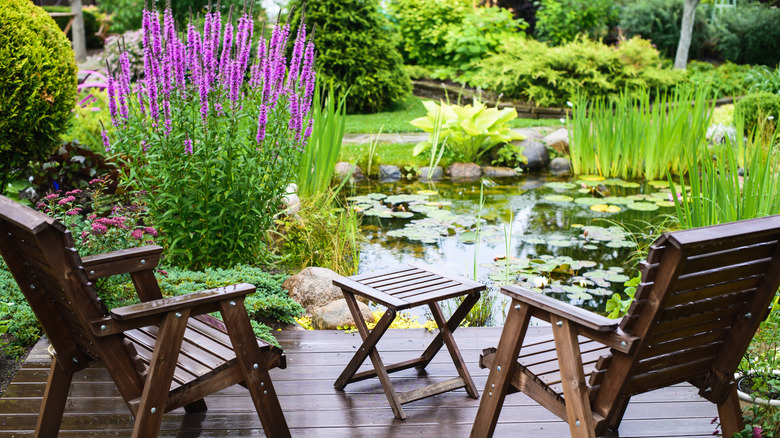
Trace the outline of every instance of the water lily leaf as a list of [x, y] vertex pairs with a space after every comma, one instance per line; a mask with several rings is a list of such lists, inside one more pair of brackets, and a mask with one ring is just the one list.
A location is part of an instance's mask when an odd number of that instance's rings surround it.
[[607, 276], [606, 275], [605, 279], [611, 282], [618, 283], [623, 283], [631, 279], [627, 276], [622, 274], [611, 274]]
[[638, 183], [634, 182], [630, 182], [620, 179], [611, 178], [603, 181], [602, 184], [609, 185], [614, 185], [619, 187], [630, 188], [638, 188], [642, 186]]
[[655, 188], [668, 188], [670, 183], [666, 180], [651, 180], [653, 181], [648, 181], [647, 184]]
[[430, 196], [437, 195], [438, 193], [437, 191], [433, 190], [420, 190], [416, 192], [417, 195]]
[[[586, 260], [584, 261], [573, 261], [571, 264], [572, 269], [577, 270], [579, 270], [583, 268], [589, 268], [597, 266], [597, 262], [591, 261]], [[598, 246], [594, 248], [598, 249]]]
[[527, 237], [524, 239], [527, 243], [534, 244], [545, 244], [548, 242], [544, 239], [533, 237]]
[[591, 189], [587, 188], [581, 188], [577, 190], [579, 193], [583, 193], [583, 194], [592, 192], [591, 191]]
[[601, 204], [604, 202], [601, 199], [592, 197], [582, 197], [574, 199], [574, 203], [585, 206], [591, 206]]
[[575, 199], [574, 198], [569, 196], [563, 195], [548, 195], [543, 197], [543, 199], [554, 202], [571, 202]]
[[625, 197], [628, 199], [632, 201], [638, 201], [653, 200], [656, 199], [651, 196], [652, 195], [642, 194], [634, 194], [636, 195], [632, 195]]
[[599, 248], [598, 246], [590, 244], [586, 245], [584, 245], [583, 244], [582, 249], [589, 250], [598, 250]]
[[410, 212], [393, 212], [392, 215], [393, 217], [400, 218], [410, 218], [414, 216], [414, 213]]
[[675, 205], [676, 204], [672, 201], [660, 200], [658, 201], [656, 201], [656, 206], [657, 205], [660, 207], [674, 207]]
[[628, 204], [633, 201], [626, 197], [613, 196], [609, 196], [601, 199], [602, 203], [609, 204], [623, 205]]
[[590, 289], [587, 291], [590, 293], [599, 296], [611, 296], [613, 293], [613, 291], [607, 288], [603, 288], [599, 287], [600, 288]]
[[591, 206], [590, 209], [597, 212], [601, 212], [614, 213], [621, 211], [621, 208], [617, 206], [613, 205], [600, 204], [596, 204]]
[[614, 248], [632, 248], [636, 246], [636, 243], [632, 242], [633, 241], [621, 240], [614, 240], [616, 241], [611, 241], [606, 244], [607, 247]]
[[459, 240], [464, 243], [471, 244], [476, 243], [478, 237], [476, 232], [472, 231], [465, 231], [459, 235]]
[[586, 292], [582, 291], [577, 291], [579, 292], [575, 292], [567, 294], [567, 297], [572, 300], [588, 300], [593, 299], [592, 295]]
[[656, 203], [642, 202], [632, 202], [627, 204], [627, 208], [632, 210], [643, 211], [653, 211], [658, 209], [659, 207]]
[[579, 177], [581, 178], [580, 179], [587, 181], [596, 181], [596, 182], [600, 181], [604, 181], [605, 179], [604, 177], [596, 175], [583, 175]]
[[566, 182], [549, 182], [545, 185], [551, 189], [562, 190], [568, 190], [573, 189], [577, 187], [575, 184]]
[[568, 247], [572, 246], [573, 242], [570, 240], [555, 239], [557, 240], [550, 240], [546, 243], [550, 246], [557, 247]]
[[575, 228], [581, 228], [585, 226], [582, 224], [571, 224], [570, 227]]

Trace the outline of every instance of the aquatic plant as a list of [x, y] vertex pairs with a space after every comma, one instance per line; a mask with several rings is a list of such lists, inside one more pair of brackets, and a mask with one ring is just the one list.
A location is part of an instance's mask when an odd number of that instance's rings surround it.
[[707, 101], [711, 94], [708, 87], [677, 87], [671, 94], [663, 94], [653, 101], [648, 91], [636, 94], [622, 93], [614, 103], [602, 98], [590, 100], [579, 98], [573, 105], [572, 118], [566, 122], [570, 131], [572, 168], [575, 174], [596, 174], [606, 177], [657, 179], [665, 177], [667, 169], [674, 175], [683, 175], [699, 162], [686, 160], [686, 151], [698, 151], [706, 141], [706, 131], [709, 126], [714, 103]]
[[279, 23], [269, 39], [261, 37], [254, 60], [249, 61], [254, 26], [250, 11], [242, 11], [234, 29], [232, 12], [224, 23], [219, 11], [207, 11], [202, 30], [191, 20], [182, 40], [176, 30], [171, 10], [165, 9], [162, 22], [156, 12], [145, 10], [143, 14], [144, 78], [134, 89], [130, 83], [131, 74], [128, 57], [122, 53], [118, 65], [109, 65], [109, 108], [116, 131], [111, 138], [103, 132], [104, 146], [127, 165], [126, 183], [146, 192], [145, 199], [154, 222], [159, 227], [169, 261], [188, 267], [227, 266], [255, 261], [274, 216], [282, 207], [280, 200], [297, 169], [301, 150], [305, 148], [313, 127], [311, 109], [315, 86], [314, 47], [303, 24], [298, 30], [290, 59], [286, 57], [287, 42], [291, 38], [289, 25]]

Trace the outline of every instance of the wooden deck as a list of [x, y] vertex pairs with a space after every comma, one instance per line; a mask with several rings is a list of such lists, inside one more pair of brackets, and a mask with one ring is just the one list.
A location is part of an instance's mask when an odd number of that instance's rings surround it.
[[[275, 333], [287, 353], [287, 370], [273, 370], [271, 374], [293, 436], [308, 437], [380, 437], [415, 436], [456, 438], [467, 437], [476, 414], [478, 401], [468, 397], [463, 389], [404, 405], [408, 420], [396, 420], [376, 378], [351, 384], [343, 392], [334, 389], [333, 384], [361, 341], [360, 335], [329, 331], [287, 331]], [[711, 437], [716, 427], [713, 421], [717, 414], [715, 406], [701, 399], [689, 385], [679, 385], [635, 397], [630, 404], [620, 429], [620, 437]], [[94, 367], [75, 376], [59, 436], [100, 437], [129, 435], [133, 419], [104, 368]], [[247, 391], [238, 385], [206, 398], [209, 408], [207, 413], [185, 416], [183, 409], [167, 414], [163, 421], [160, 437], [264, 436]], [[43, 339], [32, 352], [0, 401], [0, 438], [32, 435], [50, 363], [46, 350], [48, 343]], [[495, 437], [568, 437], [568, 426], [523, 394], [507, 397]], [[476, 365], [482, 348], [497, 345], [501, 328], [460, 328], [455, 333], [455, 338], [480, 391], [484, 388], [487, 372]], [[378, 346], [385, 362], [394, 362], [418, 356], [434, 335], [421, 329], [388, 330]], [[415, 369], [398, 372], [391, 376], [399, 392], [456, 376], [456, 371], [447, 353], [439, 353], [422, 377]], [[537, 335], [542, 328], [531, 328], [529, 336]]]

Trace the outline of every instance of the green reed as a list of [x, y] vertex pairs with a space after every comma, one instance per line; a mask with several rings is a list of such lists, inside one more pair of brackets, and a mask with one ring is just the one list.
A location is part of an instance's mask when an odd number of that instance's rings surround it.
[[706, 140], [706, 131], [711, 119], [713, 105], [708, 99], [711, 93], [708, 87], [678, 87], [672, 93], [659, 95], [652, 102], [649, 92], [623, 93], [614, 101], [601, 98], [590, 101], [583, 98], [578, 98], [567, 126], [570, 130], [572, 167], [575, 174], [596, 174], [606, 177], [657, 179], [663, 178], [667, 170], [675, 174], [682, 174], [688, 171], [685, 149], [694, 146], [697, 150]]

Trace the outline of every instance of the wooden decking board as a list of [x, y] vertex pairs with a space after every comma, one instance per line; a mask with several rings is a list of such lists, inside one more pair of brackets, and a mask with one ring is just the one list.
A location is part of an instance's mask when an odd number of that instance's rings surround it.
[[[378, 380], [372, 379], [350, 384], [345, 391], [334, 390], [333, 383], [361, 341], [359, 335], [328, 331], [289, 331], [276, 333], [287, 355], [288, 368], [284, 370], [273, 369], [271, 375], [293, 436], [364, 438], [409, 436], [448, 437], [468, 437], [480, 401], [468, 397], [462, 389], [414, 402], [403, 406], [408, 418], [404, 421], [394, 419]], [[715, 406], [698, 397], [694, 388], [687, 385], [677, 385], [634, 397], [630, 403], [620, 429], [620, 437], [711, 437], [715, 427], [711, 422], [717, 414]], [[105, 369], [90, 368], [77, 375], [73, 383], [60, 434], [64, 437], [95, 437], [128, 436], [133, 420]], [[185, 416], [182, 408], [164, 416], [160, 436], [264, 436], [247, 391], [235, 385], [206, 399], [210, 411], [202, 415]], [[48, 357], [45, 352], [46, 342], [41, 341], [0, 400], [0, 438], [15, 436], [31, 436], [48, 373]], [[526, 396], [518, 394], [507, 399], [494, 436], [568, 436], [568, 426]], [[501, 328], [460, 328], [455, 333], [456, 340], [480, 391], [484, 388], [488, 372], [477, 367], [480, 350], [498, 344]], [[382, 356], [390, 361], [415, 358], [435, 334], [420, 330], [390, 330], [381, 341]], [[391, 378], [399, 392], [458, 375], [444, 351], [434, 359], [423, 375], [412, 369], [394, 373]], [[538, 336], [549, 329], [542, 327], [529, 329], [529, 336]]]

